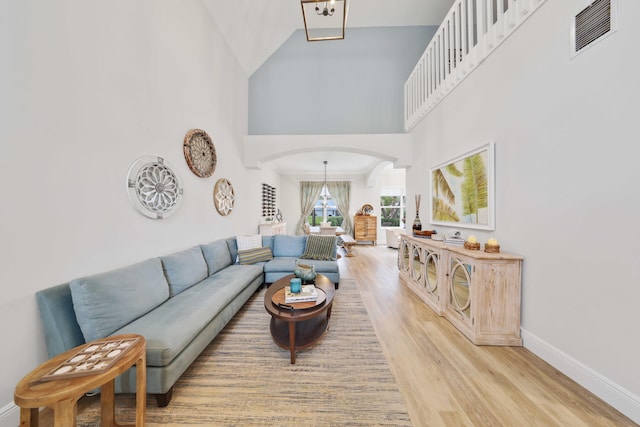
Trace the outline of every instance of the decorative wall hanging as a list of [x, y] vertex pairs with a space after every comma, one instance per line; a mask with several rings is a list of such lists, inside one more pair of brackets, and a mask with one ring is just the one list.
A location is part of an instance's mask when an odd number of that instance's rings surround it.
[[431, 206], [430, 223], [458, 227], [495, 230], [494, 173], [494, 143], [489, 143], [478, 148], [432, 168], [430, 172]]
[[205, 178], [211, 176], [216, 168], [217, 160], [216, 150], [210, 137], [204, 130], [198, 129], [190, 129], [187, 133], [184, 139], [183, 149], [185, 158], [189, 167], [193, 173], [199, 177]]
[[235, 197], [233, 187], [229, 180], [222, 178], [216, 182], [214, 189], [214, 204], [216, 209], [220, 215], [225, 216], [229, 215], [233, 210], [235, 201]]
[[264, 183], [262, 185], [262, 216], [269, 220], [276, 214], [276, 188]]
[[129, 199], [133, 206], [144, 216], [154, 219], [162, 219], [167, 217], [175, 211], [181, 200], [183, 193], [178, 177], [162, 157], [144, 156], [136, 160], [129, 169], [127, 176], [127, 187]]

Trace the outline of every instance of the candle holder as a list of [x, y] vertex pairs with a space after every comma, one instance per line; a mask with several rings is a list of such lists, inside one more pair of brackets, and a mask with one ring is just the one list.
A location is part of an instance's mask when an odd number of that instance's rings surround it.
[[472, 243], [467, 241], [464, 242], [464, 247], [465, 249], [474, 250], [479, 250], [481, 245], [477, 241], [476, 243]]
[[487, 242], [485, 245], [484, 251], [488, 253], [499, 253], [500, 251], [500, 245], [489, 245]]

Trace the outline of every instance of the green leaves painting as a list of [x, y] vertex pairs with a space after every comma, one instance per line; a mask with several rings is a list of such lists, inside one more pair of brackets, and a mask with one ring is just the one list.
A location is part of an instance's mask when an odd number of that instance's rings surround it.
[[436, 224], [449, 225], [471, 228], [494, 229], [493, 197], [492, 193], [493, 177], [494, 144], [490, 143], [451, 161], [431, 169], [431, 187], [432, 193], [431, 222]]

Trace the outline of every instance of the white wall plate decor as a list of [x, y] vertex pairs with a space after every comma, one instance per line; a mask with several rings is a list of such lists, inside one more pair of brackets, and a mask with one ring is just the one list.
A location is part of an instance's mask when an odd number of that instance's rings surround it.
[[214, 204], [216, 209], [220, 215], [225, 216], [229, 215], [232, 211], [234, 207], [235, 200], [235, 196], [233, 187], [229, 180], [222, 178], [216, 182], [214, 189], [214, 195], [213, 193]]
[[217, 163], [217, 157], [214, 145], [210, 137], [205, 130], [198, 129], [189, 130], [184, 139], [183, 150], [186, 161], [191, 171], [199, 177], [205, 178], [209, 177], [214, 173]]
[[152, 156], [144, 156], [134, 161], [127, 174], [127, 189], [130, 202], [138, 212], [151, 219], [164, 219], [174, 212], [182, 199], [183, 191], [178, 177], [162, 157]]

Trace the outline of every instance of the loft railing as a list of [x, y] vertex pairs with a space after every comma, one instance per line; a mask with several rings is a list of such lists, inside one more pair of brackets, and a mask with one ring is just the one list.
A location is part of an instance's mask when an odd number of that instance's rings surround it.
[[405, 111], [404, 121], [406, 131], [410, 130], [497, 47], [537, 9], [547, 0], [456, 0], [454, 4], [410, 75], [404, 87]]

